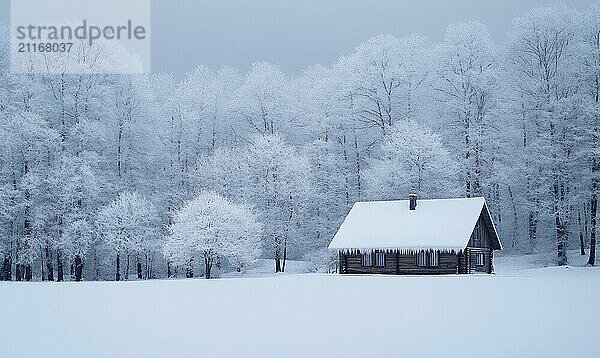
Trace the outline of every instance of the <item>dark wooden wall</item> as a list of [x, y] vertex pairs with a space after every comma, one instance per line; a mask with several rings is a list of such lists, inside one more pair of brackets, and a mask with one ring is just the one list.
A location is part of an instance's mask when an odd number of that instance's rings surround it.
[[[339, 272], [345, 274], [385, 274], [394, 275], [427, 274], [458, 274], [458, 257], [456, 253], [448, 252], [440, 252], [438, 258], [439, 265], [435, 267], [421, 267], [417, 266], [417, 252], [399, 251], [395, 250], [385, 252], [385, 266], [381, 267], [373, 266], [364, 267], [362, 261], [362, 254], [356, 251], [350, 252], [339, 252]], [[375, 261], [375, 255], [373, 255], [373, 261]]]
[[440, 252], [438, 258], [438, 266], [432, 267], [427, 266], [423, 267], [417, 266], [417, 253], [405, 253], [400, 255], [400, 261], [399, 274], [457, 274], [457, 257], [456, 253]]
[[[395, 252], [385, 252], [385, 267], [370, 266], [366, 267], [362, 265], [362, 253], [356, 251], [348, 253], [339, 252], [340, 266], [340, 273], [351, 274], [388, 274], [392, 275], [397, 274], [396, 261], [396, 256]], [[373, 264], [375, 261], [375, 254], [373, 254]]]
[[[493, 273], [493, 250], [486, 248], [466, 248], [464, 254], [464, 260], [468, 265], [463, 267], [466, 269], [459, 269], [459, 271], [464, 271], [460, 273], [473, 273], [477, 272], [486, 273]], [[479, 254], [483, 254], [484, 260], [483, 265], [480, 266], [476, 264], [476, 256]]]
[[491, 235], [487, 226], [484, 221], [483, 215], [480, 215], [476, 225], [471, 235], [469, 242], [467, 246], [469, 247], [488, 248], [492, 248], [491, 241]]
[[[463, 259], [466, 266], [462, 266], [458, 271], [466, 271], [463, 273], [472, 273], [476, 272], [491, 273], [493, 272], [493, 261], [492, 238], [487, 225], [486, 224], [482, 213], [478, 220], [465, 251], [465, 256]], [[481, 266], [476, 265], [476, 256], [480, 253], [484, 254], [484, 264]]]

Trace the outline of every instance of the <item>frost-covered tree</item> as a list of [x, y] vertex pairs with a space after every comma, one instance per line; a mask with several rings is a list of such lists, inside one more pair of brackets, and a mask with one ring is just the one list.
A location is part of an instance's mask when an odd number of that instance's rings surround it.
[[262, 134], [276, 134], [289, 129], [291, 118], [289, 118], [289, 89], [288, 82], [285, 76], [278, 66], [267, 63], [254, 63], [244, 79], [237, 93], [236, 110], [239, 114], [249, 125], [254, 130]]
[[[313, 142], [325, 145], [331, 150], [332, 157], [328, 159], [335, 161], [340, 170], [338, 179], [343, 180], [343, 197], [346, 205], [350, 206], [353, 201], [360, 199], [362, 191], [362, 174], [367, 144], [374, 141], [373, 134], [369, 134], [355, 118], [350, 101], [350, 88], [344, 80], [349, 75], [345, 60], [341, 60], [331, 69], [317, 67], [306, 71], [299, 82], [305, 82], [301, 90], [297, 90], [297, 98], [300, 103], [297, 107], [301, 116], [306, 122], [303, 126], [307, 131], [308, 138]], [[310, 152], [312, 145], [310, 141], [305, 148]], [[376, 130], [375, 137], [379, 136], [380, 132]], [[317, 185], [322, 184], [316, 180]]]
[[[583, 93], [585, 97], [584, 119], [580, 128], [583, 146], [582, 157], [585, 158], [583, 166], [583, 172], [589, 174], [584, 176], [587, 180], [582, 188], [589, 198], [589, 203], [583, 207], [589, 207], [589, 224], [590, 248], [588, 264], [592, 266], [596, 264], [596, 247], [598, 220], [598, 192], [600, 188], [600, 6], [596, 5], [585, 11], [581, 24], [580, 37], [581, 70], [583, 74]], [[582, 239], [586, 231], [584, 226], [584, 231], [579, 235]]]
[[164, 96], [163, 105], [157, 110], [161, 119], [156, 126], [160, 128], [159, 145], [156, 155], [158, 159], [158, 165], [162, 167], [165, 173], [156, 189], [164, 192], [160, 200], [165, 207], [167, 213], [171, 212], [193, 197], [195, 190], [195, 173], [202, 158], [214, 151], [218, 143], [227, 141], [226, 134], [230, 128], [229, 124], [230, 104], [233, 88], [237, 82], [237, 74], [233, 71], [222, 69], [216, 74], [204, 66], [199, 66], [186, 75], [185, 79], [179, 83], [167, 83], [163, 81], [155, 85], [166, 87], [166, 92], [159, 95]]
[[5, 134], [4, 139], [0, 145], [0, 172], [5, 179], [4, 184], [7, 207], [3, 207], [8, 218], [3, 224], [3, 230], [4, 234], [0, 245], [4, 246], [4, 279], [10, 279], [12, 272], [11, 267], [14, 263], [15, 280], [31, 280], [33, 262], [38, 252], [36, 239], [38, 233], [36, 224], [42, 206], [44, 202], [44, 188], [40, 188], [44, 177], [48, 172], [47, 162], [55, 148], [56, 132], [49, 128], [48, 123], [39, 115], [26, 111], [13, 114], [6, 114], [0, 124], [0, 133]]
[[371, 167], [366, 175], [366, 179], [371, 197], [378, 200], [395, 200], [406, 197], [410, 193], [414, 193], [424, 198], [436, 198], [451, 197], [457, 194], [460, 187], [457, 183], [457, 166], [455, 160], [443, 145], [440, 137], [427, 128], [420, 126], [414, 121], [407, 121], [401, 124], [396, 125], [390, 134], [388, 140], [383, 144], [381, 157], [372, 160]]
[[310, 167], [306, 157], [297, 152], [294, 148], [288, 145], [278, 135], [254, 136], [253, 141], [248, 147], [244, 158], [248, 165], [248, 201], [254, 204], [259, 213], [261, 221], [264, 225], [265, 252], [275, 258], [275, 272], [284, 271], [289, 248], [294, 246], [301, 234], [301, 227], [307, 224], [303, 220], [309, 194], [312, 189], [309, 177]]
[[46, 212], [47, 228], [50, 237], [54, 238], [52, 243], [56, 248], [57, 280], [61, 282], [64, 278], [64, 267], [65, 261], [71, 269], [71, 274], [78, 281], [82, 279], [84, 261], [83, 257], [89, 248], [92, 240], [91, 227], [97, 208], [97, 203], [100, 193], [100, 185], [93, 167], [90, 162], [82, 157], [63, 157], [49, 174], [44, 185], [49, 189], [47, 205], [43, 208]]
[[264, 255], [275, 260], [275, 272], [284, 271], [289, 249], [304, 246], [300, 239], [306, 229], [308, 217], [308, 202], [311, 197], [312, 185], [309, 176], [310, 168], [307, 158], [277, 135], [256, 135], [251, 137], [251, 143], [238, 150], [226, 150], [218, 151], [207, 161], [205, 171], [208, 185], [229, 198], [236, 198], [252, 205], [256, 210], [260, 221], [264, 224], [263, 241]]
[[239, 86], [242, 79], [238, 71], [230, 67], [224, 66], [219, 69], [211, 79], [207, 93], [206, 104], [207, 128], [206, 132], [209, 133], [208, 152], [211, 153], [219, 146], [238, 141], [234, 134], [240, 126], [233, 118], [236, 118], [233, 114], [235, 110], [235, 94]]
[[306, 148], [306, 154], [311, 164], [310, 170], [313, 194], [308, 207], [311, 233], [306, 236], [307, 241], [305, 245], [308, 255], [327, 246], [337, 230], [349, 208], [349, 191], [347, 185], [345, 169], [339, 144], [332, 141], [317, 140], [308, 144]]
[[481, 183], [490, 176], [484, 177], [484, 170], [491, 165], [491, 155], [494, 149], [486, 139], [492, 131], [493, 119], [491, 115], [495, 105], [496, 67], [495, 69], [496, 51], [495, 45], [486, 27], [478, 22], [451, 24], [447, 29], [443, 40], [435, 50], [436, 59], [435, 76], [432, 84], [434, 97], [437, 103], [436, 110], [440, 120], [436, 125], [449, 140], [447, 142], [460, 153], [459, 160], [460, 175], [464, 181], [464, 192], [467, 197], [483, 195], [482, 186], [489, 183]]
[[85, 255], [88, 251], [93, 240], [93, 229], [92, 227], [86, 218], [76, 217], [78, 218], [69, 218], [69, 222], [65, 227], [65, 229], [57, 244], [61, 248], [61, 252], [68, 257], [73, 257], [73, 264], [74, 281], [82, 281], [83, 277], [84, 259]]
[[[553, 229], [551, 233], [556, 243], [558, 264], [567, 264], [566, 249], [568, 234], [569, 210], [568, 196], [564, 193], [571, 191], [573, 180], [571, 166], [576, 140], [573, 136], [575, 126], [581, 117], [580, 110], [577, 105], [578, 75], [574, 64], [576, 59], [575, 46], [576, 24], [574, 11], [563, 6], [555, 6], [531, 10], [516, 20], [510, 36], [507, 62], [512, 74], [510, 79], [513, 90], [513, 99], [517, 102], [523, 117], [523, 145], [526, 149], [523, 164], [525, 174], [530, 181], [527, 189], [528, 201], [535, 209], [529, 211], [530, 240], [535, 242], [538, 228], [538, 221], [546, 219]], [[543, 217], [537, 217], [540, 209]]]
[[116, 270], [115, 277], [117, 281], [121, 280], [121, 258], [125, 256], [126, 264], [124, 279], [128, 280], [130, 261], [130, 255], [136, 255], [137, 261], [138, 277], [141, 278], [141, 272], [140, 255], [153, 247], [152, 242], [158, 239], [158, 222], [156, 210], [148, 200], [134, 192], [125, 192], [120, 194], [118, 198], [100, 210], [96, 223], [97, 232], [115, 256]]
[[414, 111], [416, 91], [425, 79], [427, 72], [423, 57], [425, 46], [425, 40], [415, 35], [404, 38], [399, 38], [389, 35], [378, 35], [357, 46], [354, 53], [350, 56], [341, 60], [337, 65], [348, 75], [344, 80], [348, 93], [351, 98], [352, 109], [363, 128], [377, 128], [384, 136], [397, 121], [408, 118]]
[[210, 279], [213, 266], [221, 260], [227, 259], [238, 268], [256, 259], [260, 253], [262, 226], [251, 209], [243, 204], [234, 203], [222, 196], [213, 192], [203, 192], [194, 199], [185, 204], [181, 209], [174, 214], [173, 222], [169, 227], [169, 235], [164, 247], [165, 255], [178, 264], [187, 266], [187, 277], [193, 277], [193, 264], [195, 260], [203, 260], [205, 278]]

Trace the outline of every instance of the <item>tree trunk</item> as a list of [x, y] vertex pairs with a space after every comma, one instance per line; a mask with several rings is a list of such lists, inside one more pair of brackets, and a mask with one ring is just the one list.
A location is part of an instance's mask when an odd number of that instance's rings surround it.
[[61, 251], [59, 250], [57, 250], [57, 281], [60, 282], [64, 281], [64, 272], [62, 260], [61, 255]]
[[142, 279], [142, 265], [138, 254], [137, 259], [137, 277], [138, 279]]
[[22, 281], [22, 265], [17, 263], [15, 266], [15, 281]]
[[[578, 214], [579, 233], [580, 233], [579, 237], [580, 255], [585, 255], [584, 238], [584, 228], [582, 224], [581, 215], [581, 211], [579, 211]], [[584, 209], [585, 211], [585, 207], [584, 205]]]
[[284, 241], [283, 257], [282, 261], [281, 272], [285, 272], [286, 261], [287, 257], [287, 237]]
[[558, 179], [555, 179], [554, 188], [554, 207], [555, 227], [557, 243], [557, 256], [558, 260], [557, 262], [559, 266], [565, 266], [568, 262], [566, 252], [566, 232], [564, 223], [561, 214], [560, 189]]
[[205, 260], [205, 278], [210, 280], [211, 276], [212, 262], [212, 258], [208, 257], [205, 257], [204, 262]]
[[45, 268], [46, 264], [45, 259], [44, 252], [43, 248], [40, 248], [40, 278], [43, 283], [46, 279], [46, 275]]
[[121, 254], [117, 253], [116, 258], [116, 274], [115, 279], [116, 281], [120, 281], [121, 280], [120, 271], [120, 255]]
[[91, 247], [93, 247], [93, 269], [94, 275], [93, 279], [94, 281], [98, 281], [100, 276], [98, 254], [96, 245], [95, 244]]
[[359, 151], [357, 135], [355, 130], [353, 130], [354, 136], [354, 145], [356, 154], [355, 157], [356, 163], [357, 185], [357, 197], [360, 199], [362, 195], [362, 183], [361, 172], [360, 153]]
[[48, 281], [54, 281], [54, 276], [52, 260], [51, 251], [48, 246], [47, 244], [45, 247], [46, 264], [47, 278]]
[[[347, 170], [344, 170], [345, 192], [346, 205], [350, 205], [350, 188], [348, 175]], [[347, 149], [346, 148], [346, 136], [341, 137], [338, 141], [342, 147], [344, 160], [348, 168], [350, 166]]]
[[564, 226], [560, 220], [561, 220], [559, 215], [556, 215], [556, 222], [557, 228], [556, 226], [557, 242], [557, 249], [558, 265], [563, 266], [568, 264], [568, 261], [566, 253], [565, 231]]
[[[538, 217], [539, 199], [532, 190], [534, 186], [531, 179], [532, 175], [529, 173], [531, 165], [528, 160], [526, 163], [526, 199], [528, 203], [528, 243], [527, 254], [535, 254], [537, 247], [537, 233]], [[522, 131], [524, 131], [523, 138], [523, 144], [526, 149], [527, 145], [527, 135], [525, 125]], [[534, 207], [531, 207], [532, 203]]]
[[529, 228], [528, 232], [529, 236], [529, 254], [533, 254], [536, 252], [537, 242], [537, 225], [538, 221], [536, 212], [530, 211], [529, 216], [528, 225], [529, 223]]
[[151, 279], [151, 278], [153, 274], [153, 259], [152, 255], [145, 254], [145, 273], [144, 275], [145, 279]]
[[278, 249], [276, 249], [275, 254], [275, 273], [277, 273], [281, 272], [281, 265], [280, 254]]
[[82, 276], [84, 264], [83, 263], [82, 257], [79, 255], [75, 255], [74, 262], [74, 267], [75, 281], [78, 282], [82, 281]]
[[126, 256], [126, 267], [124, 280], [127, 281], [128, 281], [129, 277], [130, 265], [130, 256], [128, 253]]
[[[481, 196], [481, 185], [480, 178], [481, 174], [480, 151], [480, 143], [479, 145], [480, 137], [473, 141], [475, 142], [474, 147], [474, 159], [475, 165], [473, 179], [473, 185], [472, 190], [473, 196]], [[499, 208], [499, 204], [497, 201], [496, 203]], [[501, 210], [497, 210], [498, 214]]]
[[25, 268], [24, 277], [25, 281], [29, 281], [28, 282], [32, 281], [32, 268], [31, 264], [28, 264], [24, 266]]
[[188, 262], [186, 266], [186, 278], [193, 278], [194, 276], [194, 261], [192, 256]]
[[597, 219], [597, 196], [594, 191], [591, 202], [590, 214], [590, 251], [588, 261], [588, 265], [595, 266], [596, 248]]
[[511, 246], [513, 248], [515, 248], [518, 241], [518, 236], [519, 238], [518, 231], [518, 217], [519, 217], [511, 186], [509, 185], [508, 187], [508, 191], [511, 203], [512, 212], [513, 220], [512, 239]]
[[[598, 158], [598, 149], [599, 139], [598, 132], [599, 128], [598, 123], [598, 116], [596, 115], [594, 119], [596, 124], [594, 127], [594, 131], [593, 146], [594, 152], [592, 160], [592, 175], [595, 175], [592, 179], [592, 196], [590, 204], [590, 252], [588, 260], [588, 265], [595, 266], [597, 223], [597, 195], [600, 185], [598, 177], [598, 172], [600, 172], [600, 158]], [[597, 107], [600, 102], [600, 76], [596, 75], [595, 78], [595, 103]], [[600, 50], [600, 34], [596, 34], [595, 38], [596, 46], [596, 50]]]
[[11, 257], [8, 253], [4, 258], [2, 266], [1, 279], [4, 281], [11, 281], [12, 279], [12, 259]]

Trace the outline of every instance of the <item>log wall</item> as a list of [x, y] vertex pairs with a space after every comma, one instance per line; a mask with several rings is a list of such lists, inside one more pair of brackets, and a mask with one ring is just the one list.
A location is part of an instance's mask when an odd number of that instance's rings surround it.
[[[371, 266], [363, 266], [363, 258], [360, 252], [355, 251], [353, 252], [339, 252], [339, 261], [340, 273], [347, 274], [387, 274], [391, 275], [448, 274], [458, 274], [458, 257], [456, 253], [450, 252], [440, 252], [438, 255], [438, 266], [433, 267], [427, 266], [423, 267], [417, 266], [417, 252], [397, 251], [387, 251], [385, 254], [385, 264], [383, 267]], [[373, 254], [373, 259], [375, 262], [375, 257]]]

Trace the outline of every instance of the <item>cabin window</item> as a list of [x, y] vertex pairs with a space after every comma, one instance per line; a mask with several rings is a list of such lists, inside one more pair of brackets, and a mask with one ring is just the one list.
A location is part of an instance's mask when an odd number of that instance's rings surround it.
[[376, 258], [375, 263], [377, 267], [384, 267], [385, 265], [385, 252], [376, 252]]
[[372, 254], [369, 250], [368, 252], [365, 252], [364, 251], [362, 260], [363, 266], [372, 266]]
[[417, 266], [421, 267], [425, 267], [427, 265], [426, 256], [426, 252], [421, 252], [417, 253]]
[[429, 262], [429, 266], [435, 267], [439, 266], [439, 253], [436, 251], [432, 251], [431, 253], [430, 251]]
[[485, 261], [485, 258], [484, 253], [477, 253], [476, 256], [475, 262], [476, 266], [483, 266]]

